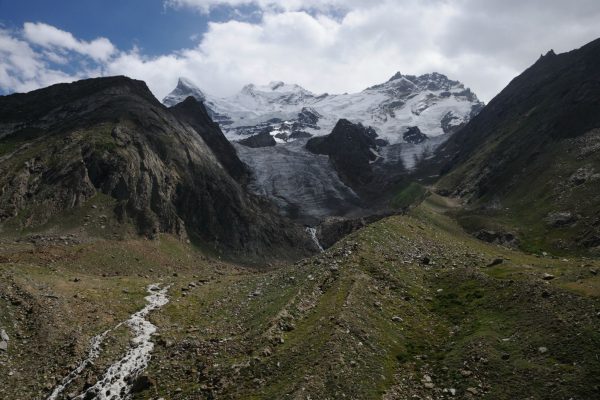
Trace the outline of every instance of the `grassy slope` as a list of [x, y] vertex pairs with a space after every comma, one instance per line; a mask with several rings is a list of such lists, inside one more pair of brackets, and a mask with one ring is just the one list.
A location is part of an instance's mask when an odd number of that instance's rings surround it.
[[[531, 160], [525, 167], [517, 166], [512, 172], [509, 165], [505, 175], [513, 177], [511, 181], [507, 181], [504, 186], [508, 188], [502, 192], [495, 191], [472, 202], [469, 210], [463, 210], [457, 214], [459, 222], [469, 231], [484, 229], [511, 231], [517, 233], [521, 241], [521, 247], [524, 251], [538, 253], [545, 251], [560, 255], [575, 254], [584, 255], [599, 249], [587, 249], [577, 243], [586, 238], [598, 223], [598, 204], [600, 204], [599, 177], [600, 153], [593, 149], [600, 144], [597, 132], [592, 132], [578, 139], [561, 139]], [[500, 139], [488, 143], [467, 163], [461, 165], [436, 184], [437, 189], [448, 190], [458, 186], [460, 182], [475, 179], [472, 175], [486, 169], [486, 161], [497, 149], [498, 143], [509, 139], [511, 132], [509, 128], [505, 135], [500, 135]], [[570, 212], [579, 218], [575, 223], [560, 227], [553, 227], [544, 220], [551, 212]], [[571, 183], [571, 177], [580, 169], [591, 170], [597, 175], [581, 184]]]
[[[451, 203], [433, 195], [408, 215], [387, 218], [350, 235], [323, 254], [291, 265], [265, 271], [244, 269], [208, 259], [189, 246], [165, 236], [159, 241], [98, 241], [70, 246], [35, 247], [25, 244], [2, 245], [0, 323], [14, 339], [7, 357], [0, 354], [0, 398], [37, 399], [82, 355], [88, 338], [121, 320], [143, 305], [143, 288], [150, 282], [173, 283], [170, 303], [152, 316], [161, 333], [148, 374], [155, 386], [135, 396], [139, 399], [163, 397], [171, 399], [210, 398], [361, 398], [410, 399], [414, 396], [451, 397], [447, 389], [456, 389], [458, 398], [472, 398], [467, 389], [492, 399], [537, 398], [592, 399], [600, 393], [600, 354], [600, 277], [589, 272], [600, 269], [598, 260], [539, 258], [477, 241], [464, 233], [456, 223], [444, 214]], [[106, 353], [90, 372], [90, 380], [121, 353], [127, 339], [126, 331], [117, 333], [106, 346]], [[553, 281], [542, 280], [544, 272], [557, 276]], [[494, 259], [504, 262], [488, 268]], [[70, 390], [83, 387], [80, 380]], [[547, 347], [547, 353], [540, 353], [538, 347]]]

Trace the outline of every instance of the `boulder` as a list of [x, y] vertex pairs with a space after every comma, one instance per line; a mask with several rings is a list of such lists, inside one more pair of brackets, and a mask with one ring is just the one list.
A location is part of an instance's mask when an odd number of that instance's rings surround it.
[[579, 219], [576, 215], [569, 211], [564, 211], [562, 212], [552, 212], [547, 215], [545, 221], [549, 226], [556, 227], [560, 227], [572, 225]]

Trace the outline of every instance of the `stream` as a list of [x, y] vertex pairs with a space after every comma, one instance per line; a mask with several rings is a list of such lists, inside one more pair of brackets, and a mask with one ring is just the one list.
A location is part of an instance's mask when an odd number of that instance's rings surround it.
[[124, 324], [128, 325], [134, 337], [130, 340], [131, 346], [124, 356], [108, 368], [100, 380], [80, 394], [74, 399], [125, 400], [130, 398], [130, 387], [135, 377], [139, 376], [147, 366], [151, 358], [151, 354], [154, 348], [154, 344], [151, 340], [152, 335], [157, 331], [157, 327], [150, 322], [147, 318], [150, 312], [160, 308], [170, 302], [167, 293], [169, 286], [161, 287], [155, 283], [147, 287], [149, 295], [144, 298], [148, 304], [141, 310], [133, 314], [129, 319], [106, 331], [92, 338], [87, 358], [81, 362], [73, 371], [62, 380], [61, 384], [57, 386], [47, 400], [56, 400], [65, 389], [72, 382], [100, 355], [102, 343], [108, 333]]
[[324, 248], [321, 245], [319, 241], [316, 232], [317, 234], [317, 229], [314, 227], [306, 227], [306, 230], [307, 232], [310, 236], [313, 241], [320, 251], [320, 252], [324, 252]]

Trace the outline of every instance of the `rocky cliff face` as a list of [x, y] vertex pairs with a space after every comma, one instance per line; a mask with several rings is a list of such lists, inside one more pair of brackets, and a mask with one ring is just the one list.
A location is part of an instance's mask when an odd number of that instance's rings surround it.
[[29, 93], [0, 97], [0, 222], [27, 227], [40, 226], [53, 217], [84, 204], [99, 193], [109, 196], [114, 202], [114, 214], [121, 222], [133, 224], [140, 233], [151, 236], [161, 232], [194, 237], [215, 248], [248, 254], [263, 254], [270, 252], [289, 255], [303, 253], [311, 244], [302, 230], [277, 214], [267, 201], [247, 193], [239, 181], [245, 174], [243, 166], [216, 126], [198, 104], [189, 102], [169, 111], [154, 98], [143, 82], [121, 77], [112, 77], [80, 81], [72, 84], [61, 84]]

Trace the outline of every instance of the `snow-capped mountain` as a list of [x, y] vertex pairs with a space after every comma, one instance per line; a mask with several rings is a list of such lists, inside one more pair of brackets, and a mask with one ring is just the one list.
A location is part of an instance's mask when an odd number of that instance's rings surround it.
[[414, 76], [397, 73], [389, 81], [352, 94], [315, 94], [297, 85], [275, 82], [262, 86], [248, 84], [238, 93], [228, 98], [220, 98], [206, 94], [187, 79], [180, 79], [176, 89], [163, 100], [164, 104], [170, 106], [182, 101], [188, 96], [193, 96], [204, 102], [214, 119], [219, 122], [229, 140], [238, 140], [240, 135], [250, 135], [267, 130], [281, 143], [303, 137], [329, 134], [340, 118], [373, 127], [379, 136], [391, 144], [405, 142], [403, 134], [411, 128], [416, 127], [428, 137], [435, 137], [452, 132], [464, 124], [484, 106], [472, 92], [461, 83], [449, 79], [444, 75], [437, 73]]
[[[224, 98], [213, 96], [204, 92], [187, 79], [180, 79], [175, 90], [162, 101], [166, 106], [173, 106], [191, 96], [203, 102], [213, 120], [217, 121], [228, 139], [233, 142], [240, 159], [249, 166], [254, 178], [250, 188], [257, 193], [268, 196], [288, 216], [312, 224], [328, 216], [359, 212], [368, 208], [368, 201], [364, 201], [353, 188], [346, 186], [327, 156], [309, 152], [305, 146], [307, 138], [329, 135], [341, 118], [374, 129], [366, 129], [376, 134], [376, 148], [369, 148], [377, 157], [369, 162], [368, 168], [377, 181], [388, 179], [414, 169], [418, 161], [430, 156], [434, 150], [481, 109], [483, 105], [472, 92], [462, 84], [437, 73], [414, 76], [397, 73], [389, 81], [352, 94], [315, 94], [297, 85], [275, 82], [263, 86], [248, 84], [235, 95]], [[269, 139], [269, 134], [275, 139], [276, 143]], [[241, 141], [251, 136], [251, 141]]]

